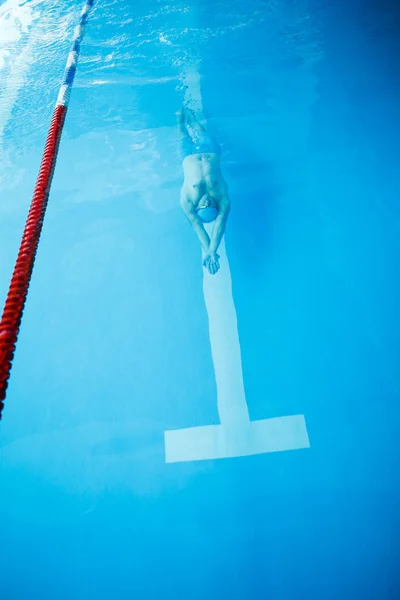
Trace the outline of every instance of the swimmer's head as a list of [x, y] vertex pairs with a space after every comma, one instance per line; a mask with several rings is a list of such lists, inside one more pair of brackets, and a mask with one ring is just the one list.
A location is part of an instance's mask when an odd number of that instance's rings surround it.
[[200, 200], [197, 206], [197, 213], [201, 220], [205, 223], [209, 223], [213, 222], [216, 218], [218, 214], [218, 206], [216, 201], [212, 197], [207, 194], [205, 194]]

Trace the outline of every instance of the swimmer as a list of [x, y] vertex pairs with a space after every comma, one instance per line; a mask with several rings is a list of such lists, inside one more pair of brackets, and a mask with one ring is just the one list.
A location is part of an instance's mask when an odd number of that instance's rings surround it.
[[[220, 267], [217, 251], [223, 237], [230, 208], [230, 203], [227, 185], [222, 175], [220, 165], [220, 148], [201, 124], [197, 121], [193, 111], [184, 107], [178, 114], [178, 124], [182, 153], [182, 163], [184, 174], [184, 181], [181, 192], [180, 203], [199, 240], [203, 250], [203, 266], [213, 275], [217, 273]], [[214, 222], [210, 238], [203, 224]]]

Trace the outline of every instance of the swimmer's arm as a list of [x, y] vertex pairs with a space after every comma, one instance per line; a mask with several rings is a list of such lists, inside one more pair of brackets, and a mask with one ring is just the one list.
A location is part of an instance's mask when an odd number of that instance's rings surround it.
[[220, 201], [219, 212], [215, 221], [208, 250], [208, 254], [211, 255], [216, 253], [220, 244], [225, 231], [227, 221], [230, 210], [230, 202], [229, 198], [226, 194]]
[[192, 202], [188, 199], [183, 196], [180, 202], [182, 208], [185, 214], [192, 226], [196, 234], [205, 253], [209, 253], [210, 239], [205, 229], [201, 220], [194, 209]]

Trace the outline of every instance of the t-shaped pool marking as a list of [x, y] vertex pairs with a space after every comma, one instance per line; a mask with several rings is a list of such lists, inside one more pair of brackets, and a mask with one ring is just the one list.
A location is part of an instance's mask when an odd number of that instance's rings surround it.
[[211, 350], [214, 367], [217, 391], [217, 405], [221, 424], [165, 431], [166, 462], [169, 463], [246, 456], [265, 453], [308, 448], [310, 445], [304, 415], [295, 415], [250, 421], [243, 382], [240, 345], [237, 324], [237, 318], [232, 293], [232, 279], [223, 240], [219, 249], [220, 259], [220, 271], [213, 276], [203, 269], [203, 289], [208, 318]]
[[[165, 431], [166, 462], [169, 463], [245, 456], [273, 452], [306, 448], [310, 447], [304, 415], [297, 415], [250, 421], [243, 380], [241, 354], [236, 313], [232, 293], [232, 279], [223, 239], [218, 252], [220, 256], [220, 271], [213, 277], [203, 268], [203, 291], [208, 317], [210, 342], [217, 389], [217, 402], [220, 424]], [[203, 112], [199, 70], [195, 64], [188, 64], [181, 77], [185, 90], [185, 103], [189, 106], [202, 118]], [[207, 233], [211, 234], [212, 224], [206, 225]]]

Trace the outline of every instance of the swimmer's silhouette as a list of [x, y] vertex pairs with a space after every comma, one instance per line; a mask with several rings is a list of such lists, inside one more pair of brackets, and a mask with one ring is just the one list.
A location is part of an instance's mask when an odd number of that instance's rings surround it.
[[[223, 237], [230, 208], [230, 203], [227, 185], [222, 175], [220, 165], [220, 148], [205, 129], [197, 120], [192, 110], [185, 107], [178, 113], [178, 123], [182, 153], [182, 163], [184, 174], [184, 182], [182, 187], [180, 200], [181, 206], [197, 235], [203, 249], [203, 266], [212, 274], [216, 274], [220, 267], [217, 251]], [[211, 238], [204, 227], [204, 223], [214, 222]]]

